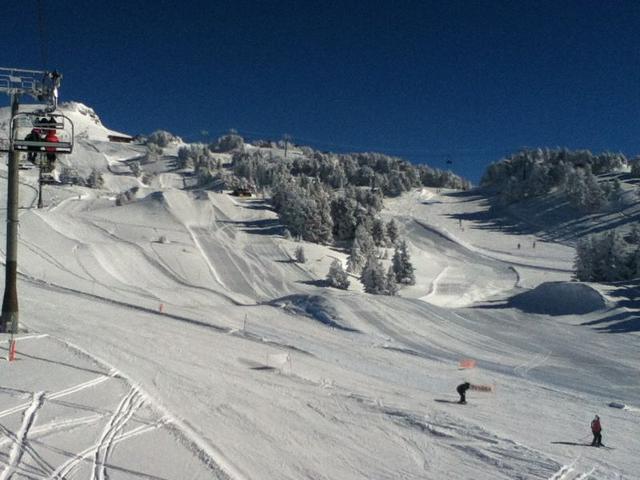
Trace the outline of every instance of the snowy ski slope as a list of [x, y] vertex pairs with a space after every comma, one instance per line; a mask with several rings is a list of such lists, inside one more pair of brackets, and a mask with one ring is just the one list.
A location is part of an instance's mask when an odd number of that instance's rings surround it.
[[[108, 190], [95, 190], [70, 186], [45, 188], [45, 209], [35, 210], [35, 172], [21, 172], [19, 287], [21, 325], [16, 362], [0, 361], [0, 478], [177, 479], [517, 479], [638, 479], [640, 440], [640, 354], [638, 329], [625, 322], [635, 313], [617, 304], [613, 292], [586, 285], [582, 289], [565, 285], [571, 277], [573, 248], [570, 242], [543, 241], [539, 234], [498, 228], [489, 220], [487, 200], [476, 194], [420, 189], [385, 203], [384, 218], [395, 218], [408, 241], [417, 273], [417, 285], [403, 289], [399, 298], [365, 295], [353, 280], [348, 292], [317, 286], [334, 258], [346, 259], [344, 251], [305, 243], [306, 264], [291, 262], [297, 243], [282, 238], [276, 216], [261, 199], [238, 199], [223, 193], [183, 190], [177, 173], [166, 172], [131, 204], [115, 207], [114, 194], [140, 182], [113, 167], [140, 154], [138, 147], [104, 143], [104, 128], [82, 114], [77, 124], [91, 123], [71, 162], [88, 162], [106, 172]], [[493, 386], [493, 393], [469, 392], [467, 406], [456, 405], [455, 386], [463, 380]], [[596, 413], [602, 418], [605, 449], [590, 448], [589, 422]], [[461, 359], [476, 359], [476, 369], [458, 370]], [[0, 350], [7, 355], [8, 337], [0, 335]], [[630, 406], [624, 410], [607, 407], [612, 400]], [[6, 182], [0, 182], [0, 197], [6, 198]]]

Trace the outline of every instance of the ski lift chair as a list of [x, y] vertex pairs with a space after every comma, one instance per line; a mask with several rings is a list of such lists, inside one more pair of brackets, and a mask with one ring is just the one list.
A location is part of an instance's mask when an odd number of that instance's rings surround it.
[[[12, 118], [11, 125], [11, 148], [15, 151], [19, 151], [34, 152], [52, 154], [71, 154], [73, 149], [74, 129], [73, 122], [65, 115], [57, 113], [27, 112], [22, 112], [17, 114]], [[48, 132], [53, 132], [57, 135], [59, 141], [48, 141], [44, 138]], [[35, 131], [40, 132], [41, 139], [25, 138]]]

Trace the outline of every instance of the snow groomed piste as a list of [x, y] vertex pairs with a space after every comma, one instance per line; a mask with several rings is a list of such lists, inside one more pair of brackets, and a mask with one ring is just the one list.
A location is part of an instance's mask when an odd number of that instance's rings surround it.
[[[183, 176], [169, 167], [178, 145], [166, 148], [153, 180], [143, 184], [123, 167], [145, 147], [108, 142], [108, 131], [87, 106], [71, 104], [58, 107], [73, 122], [77, 140], [65, 164], [84, 172], [100, 168], [106, 178], [103, 189], [50, 185], [43, 190], [44, 209], [37, 209], [37, 171], [21, 171], [18, 287], [22, 330], [17, 336], [16, 361], [0, 363], [0, 479], [17, 478], [267, 478], [590, 479], [632, 479], [640, 470], [637, 410], [639, 358], [637, 332], [616, 334], [600, 329], [623, 310], [599, 287], [570, 284], [574, 247], [569, 243], [543, 242], [534, 235], [510, 233], [469, 221], [459, 222], [455, 215], [487, 212], [483, 196], [423, 188], [386, 202], [383, 216], [395, 219], [408, 238], [417, 275], [416, 285], [403, 289], [398, 298], [362, 294], [355, 280], [347, 292], [318, 286], [334, 258], [346, 260], [344, 251], [305, 243], [306, 264], [291, 262], [297, 243], [278, 234], [277, 217], [263, 200], [184, 188]], [[592, 439], [588, 424], [596, 413], [602, 417], [604, 444], [614, 449], [583, 448]], [[467, 405], [458, 405], [457, 385], [464, 382], [491, 387], [491, 391], [467, 391]], [[116, 207], [116, 193], [138, 186], [134, 201]], [[474, 368], [459, 368], [462, 360], [474, 360]], [[8, 355], [8, 337], [3, 334], [1, 348]], [[6, 198], [6, 182], [0, 182], [0, 197]], [[611, 401], [628, 408], [610, 408]], [[7, 126], [8, 110], [0, 120]]]

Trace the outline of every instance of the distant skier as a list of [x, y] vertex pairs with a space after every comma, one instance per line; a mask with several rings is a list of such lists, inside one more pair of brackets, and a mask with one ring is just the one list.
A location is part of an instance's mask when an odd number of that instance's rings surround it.
[[456, 390], [460, 396], [460, 399], [458, 403], [462, 404], [466, 404], [466, 392], [470, 387], [471, 386], [469, 382], [465, 382], [465, 383], [458, 385]]
[[517, 245], [517, 249], [521, 249], [521, 245], [519, 242]]
[[596, 415], [595, 416], [591, 423], [591, 428], [593, 435], [593, 440], [591, 446], [595, 446], [598, 447], [602, 446], [602, 429], [599, 417], [600, 416]]

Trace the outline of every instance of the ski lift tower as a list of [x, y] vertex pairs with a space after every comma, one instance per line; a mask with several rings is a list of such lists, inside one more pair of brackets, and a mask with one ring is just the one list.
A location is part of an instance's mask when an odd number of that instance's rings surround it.
[[8, 184], [7, 207], [7, 228], [5, 274], [5, 286], [0, 323], [0, 332], [18, 333], [18, 327], [17, 266], [18, 202], [19, 180], [19, 154], [14, 145], [14, 119], [18, 114], [19, 100], [22, 95], [27, 95], [45, 103], [45, 112], [50, 113], [56, 110], [58, 101], [58, 90], [62, 76], [56, 71], [51, 72], [6, 68], [0, 68], [0, 93], [4, 92], [10, 96], [11, 102], [11, 116], [8, 147]]

